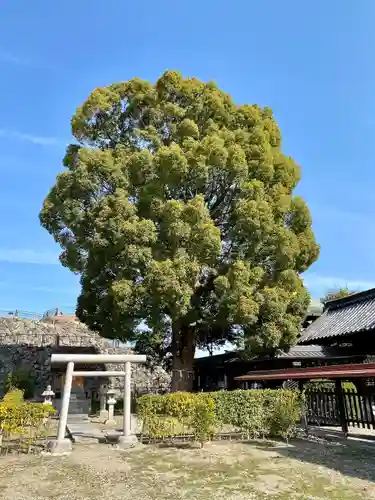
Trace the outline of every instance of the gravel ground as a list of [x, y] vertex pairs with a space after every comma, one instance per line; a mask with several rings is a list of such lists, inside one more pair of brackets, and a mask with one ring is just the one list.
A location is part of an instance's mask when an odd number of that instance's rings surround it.
[[0, 499], [15, 500], [36, 500], [49, 499], [128, 500], [184, 499], [205, 500], [211, 499], [234, 500], [262, 500], [270, 498], [276, 500], [362, 500], [375, 498], [375, 471], [374, 462], [375, 448], [350, 444], [335, 444], [298, 441], [289, 446], [278, 443], [260, 442], [221, 442], [208, 443], [202, 450], [188, 445], [178, 447], [143, 445], [126, 452], [121, 452], [108, 445], [75, 445], [72, 455], [65, 457], [37, 456], [9, 456], [0, 458]]

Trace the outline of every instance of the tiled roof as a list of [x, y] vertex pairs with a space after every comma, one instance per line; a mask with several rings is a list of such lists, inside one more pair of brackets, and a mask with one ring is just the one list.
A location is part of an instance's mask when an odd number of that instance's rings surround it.
[[286, 359], [306, 359], [335, 358], [340, 358], [347, 357], [353, 355], [347, 349], [343, 348], [338, 348], [326, 346], [316, 345], [296, 345], [288, 350], [277, 355], [277, 358]]
[[322, 316], [321, 316], [302, 332], [299, 344], [305, 344], [319, 339], [343, 336], [375, 329], [375, 289], [371, 289], [364, 292], [358, 293], [342, 298], [326, 302], [325, 310]]
[[[292, 360], [305, 359], [322, 359], [345, 358], [353, 356], [353, 351], [344, 348], [316, 345], [297, 345], [292, 347], [287, 351], [280, 352], [274, 357], [281, 359], [288, 359]], [[237, 353], [233, 351], [233, 352], [223, 354], [210, 357], [200, 358], [197, 361], [209, 360], [219, 362], [220, 360], [223, 364], [232, 363], [245, 362], [268, 360], [273, 359], [266, 356], [259, 355], [247, 360], [239, 357]]]

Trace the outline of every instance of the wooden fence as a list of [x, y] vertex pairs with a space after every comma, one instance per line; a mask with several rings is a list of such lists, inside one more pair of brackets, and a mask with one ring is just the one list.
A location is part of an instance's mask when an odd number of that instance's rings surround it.
[[346, 390], [338, 391], [334, 389], [321, 389], [306, 390], [305, 394], [306, 398], [306, 410], [307, 422], [311, 425], [334, 426], [342, 426], [344, 430], [351, 426], [371, 429], [375, 429], [375, 394], [359, 394], [353, 390]]
[[305, 392], [306, 399], [307, 421], [309, 425], [335, 426], [341, 426], [340, 414], [338, 406], [337, 396], [335, 390], [325, 389], [315, 389], [313, 390], [309, 390]]

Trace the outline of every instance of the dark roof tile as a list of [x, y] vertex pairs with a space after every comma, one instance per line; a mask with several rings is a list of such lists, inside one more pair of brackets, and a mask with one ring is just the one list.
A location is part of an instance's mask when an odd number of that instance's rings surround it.
[[375, 288], [364, 292], [357, 293], [346, 297], [327, 302], [324, 313], [315, 321], [302, 332], [299, 344], [302, 344], [321, 339], [349, 335], [353, 333], [357, 333], [369, 330], [375, 329]]
[[338, 348], [326, 346], [316, 345], [296, 345], [288, 350], [277, 355], [277, 358], [284, 359], [312, 359], [341, 358], [351, 356], [353, 353], [344, 348]]

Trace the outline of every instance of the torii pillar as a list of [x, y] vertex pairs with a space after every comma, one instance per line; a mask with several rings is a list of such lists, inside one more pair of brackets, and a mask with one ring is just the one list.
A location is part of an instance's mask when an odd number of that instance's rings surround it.
[[[57, 439], [49, 442], [48, 447], [51, 452], [56, 455], [65, 454], [70, 452], [72, 448], [71, 440], [65, 438], [72, 383], [73, 376], [105, 377], [109, 377], [113, 376], [117, 377], [124, 376], [124, 408], [123, 433], [118, 440], [118, 446], [125, 449], [133, 446], [137, 439], [135, 435], [131, 433], [131, 363], [146, 363], [145, 355], [76, 354], [52, 354], [51, 359], [51, 363], [67, 363], [65, 381], [58, 428]], [[126, 371], [74, 371], [74, 363], [94, 364], [111, 363], [124, 364]]]

